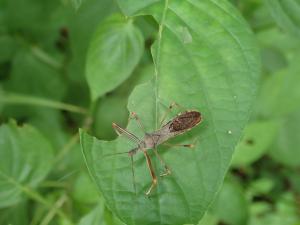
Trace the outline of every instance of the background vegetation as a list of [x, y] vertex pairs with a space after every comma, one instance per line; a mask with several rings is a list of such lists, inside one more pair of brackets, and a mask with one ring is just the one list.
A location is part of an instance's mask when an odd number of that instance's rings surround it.
[[[28, 225], [69, 224], [123, 224], [121, 220], [129, 224], [197, 224], [203, 214], [199, 225], [260, 225], [264, 224], [281, 225], [300, 225], [300, 64], [300, 1], [262, 0], [230, 1], [204, 0], [200, 11], [174, 0], [164, 1], [156, 7], [147, 6], [153, 1], [65, 0], [0, 0], [0, 224]], [[132, 203], [132, 181], [129, 161], [126, 157], [100, 158], [103, 152], [118, 152], [130, 149], [130, 144], [121, 140], [114, 142], [97, 141], [83, 130], [102, 140], [114, 140], [116, 136], [110, 125], [113, 121], [125, 127], [128, 121], [128, 109], [138, 112], [148, 129], [154, 129], [158, 118], [173, 100], [188, 108], [196, 108], [205, 114], [205, 121], [193, 132], [174, 141], [186, 143], [198, 137], [199, 143], [193, 153], [183, 149], [169, 151], [162, 149], [175, 175], [161, 181], [158, 189], [149, 201], [143, 193], [151, 182], [141, 156], [136, 166], [139, 199]], [[151, 99], [158, 90], [162, 99], [158, 112], [154, 112], [153, 106], [157, 99]], [[181, 20], [194, 26], [199, 25], [200, 29], [188, 29], [177, 21], [180, 15], [186, 16]], [[169, 1], [170, 7], [178, 15], [164, 18], [168, 11], [164, 7]], [[139, 12], [147, 12], [148, 16], [129, 17]], [[131, 211], [135, 203], [145, 212]], [[196, 162], [200, 169], [196, 171], [190, 162]], [[114, 164], [125, 168], [120, 172], [115, 169]], [[159, 76], [160, 83], [150, 80]], [[162, 30], [164, 23], [168, 28], [168, 32]], [[205, 102], [204, 94], [212, 101]], [[112, 184], [106, 180], [115, 177]], [[192, 43], [200, 44], [190, 47], [186, 47]], [[172, 32], [178, 36], [178, 40], [172, 36]], [[88, 167], [94, 180], [89, 177]], [[137, 131], [133, 124], [130, 130]], [[197, 5], [197, 1], [186, 1]], [[250, 122], [246, 124], [251, 111]], [[212, 129], [215, 122], [218, 129]], [[78, 128], [83, 128], [79, 135]]]

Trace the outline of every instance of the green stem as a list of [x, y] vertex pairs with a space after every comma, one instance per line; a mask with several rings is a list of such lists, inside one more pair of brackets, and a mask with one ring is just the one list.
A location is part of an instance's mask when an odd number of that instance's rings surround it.
[[38, 97], [22, 95], [14, 94], [4, 94], [4, 97], [1, 99], [0, 97], [0, 103], [13, 104], [19, 104], [32, 105], [43, 106], [47, 107], [52, 108], [69, 111], [71, 112], [83, 114], [87, 114], [87, 110], [81, 107], [69, 104], [51, 100]]
[[45, 52], [40, 48], [36, 46], [32, 46], [31, 49], [32, 54], [38, 59], [46, 64], [47, 64], [55, 69], [60, 70], [62, 68], [62, 64], [56, 60], [48, 54]]

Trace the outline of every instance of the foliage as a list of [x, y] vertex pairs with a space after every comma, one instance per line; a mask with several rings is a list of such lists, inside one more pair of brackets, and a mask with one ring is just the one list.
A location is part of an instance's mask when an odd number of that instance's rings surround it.
[[[300, 224], [300, 181], [299, 177], [300, 155], [299, 141], [300, 127], [299, 59], [300, 55], [299, 29], [300, 25], [300, 4], [298, 0], [285, 1], [279, 0], [143, 0], [71, 0], [67, 1], [51, 0], [0, 0], [0, 224], [30, 225], [67, 224], [100, 224], [113, 225], [132, 224], [179, 225], [183, 224], [220, 225]], [[113, 154], [127, 152], [136, 146], [122, 137], [118, 137], [111, 126], [112, 121], [129, 130], [140, 138], [144, 135], [136, 121], [128, 119], [131, 112], [136, 112], [148, 133], [158, 129], [164, 114], [166, 122], [184, 109], [200, 110], [203, 120], [198, 127], [171, 140], [172, 144], [194, 144], [194, 148], [158, 146], [158, 151], [172, 171], [171, 175], [158, 178], [158, 185], [148, 197], [144, 195], [152, 181], [142, 152], [135, 155], [133, 165], [127, 154]], [[158, 176], [165, 169], [152, 150], [148, 150], [155, 172]], [[173, 101], [179, 105], [166, 114], [169, 106]]]

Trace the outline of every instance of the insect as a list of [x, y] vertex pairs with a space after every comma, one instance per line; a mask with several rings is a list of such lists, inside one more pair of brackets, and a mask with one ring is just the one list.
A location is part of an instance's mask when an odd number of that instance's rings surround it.
[[[126, 153], [131, 157], [133, 178], [134, 177], [133, 162], [133, 155], [140, 151], [144, 154], [147, 164], [152, 180], [151, 186], [149, 188], [146, 193], [148, 197], [157, 184], [157, 177], [154, 171], [151, 160], [147, 152], [148, 150], [152, 149], [164, 168], [164, 172], [159, 176], [165, 176], [171, 174], [171, 171], [164, 161], [159, 155], [157, 150], [157, 146], [164, 143], [171, 138], [184, 133], [190, 130], [194, 127], [198, 125], [202, 120], [201, 113], [195, 110], [191, 110], [189, 111], [185, 111], [179, 114], [158, 129], [150, 133], [145, 132], [145, 130], [137, 114], [133, 112], [131, 113], [131, 117], [137, 121], [138, 125], [142, 130], [144, 132], [144, 136], [142, 140], [127, 130], [121, 127], [115, 123], [112, 124], [113, 129], [115, 130], [118, 135], [123, 135], [135, 143], [137, 146]], [[183, 145], [175, 145], [177, 146], [190, 147], [194, 146], [191, 144], [187, 144]], [[166, 116], [166, 114], [161, 123], [162, 124]], [[170, 109], [174, 106], [172, 105], [168, 108]]]

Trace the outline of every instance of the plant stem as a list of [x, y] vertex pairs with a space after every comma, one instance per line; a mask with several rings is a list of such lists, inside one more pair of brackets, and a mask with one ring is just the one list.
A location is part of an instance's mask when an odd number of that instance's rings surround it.
[[40, 48], [36, 46], [32, 46], [31, 49], [32, 54], [38, 59], [48, 65], [54, 68], [55, 69], [60, 70], [62, 67], [62, 63], [60, 63], [45, 52]]
[[48, 213], [42, 221], [40, 225], [48, 225], [51, 221], [55, 215], [62, 206], [67, 199], [67, 195], [65, 194], [63, 194], [55, 203], [52, 207]]
[[0, 102], [2, 102], [8, 104], [19, 104], [32, 105], [43, 106], [47, 107], [52, 108], [69, 111], [71, 112], [83, 114], [87, 114], [87, 110], [81, 107], [70, 104], [65, 103], [37, 97], [25, 95], [13, 94], [8, 94], [6, 93], [2, 99], [0, 97]]

